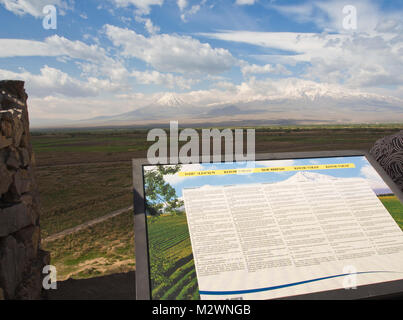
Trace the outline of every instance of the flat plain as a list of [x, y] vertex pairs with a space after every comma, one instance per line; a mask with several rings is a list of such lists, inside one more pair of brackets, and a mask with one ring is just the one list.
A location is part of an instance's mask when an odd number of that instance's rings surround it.
[[[113, 218], [53, 241], [46, 241], [47, 237], [132, 205], [131, 187], [132, 183], [131, 158], [146, 158], [147, 151], [152, 142], [147, 142], [147, 129], [114, 128], [113, 129], [85, 129], [33, 130], [32, 139], [36, 160], [36, 174], [41, 198], [42, 212], [41, 219], [43, 247], [51, 252], [52, 262], [58, 269], [58, 280], [64, 280], [70, 278], [79, 279], [135, 270], [134, 235], [133, 213], [129, 211]], [[256, 153], [312, 151], [347, 150], [369, 150], [377, 139], [397, 132], [403, 129], [403, 123], [383, 125], [288, 126], [256, 127]], [[180, 294], [188, 295], [193, 293], [193, 284], [189, 284], [188, 291]], [[392, 199], [389, 205], [394, 206]]]

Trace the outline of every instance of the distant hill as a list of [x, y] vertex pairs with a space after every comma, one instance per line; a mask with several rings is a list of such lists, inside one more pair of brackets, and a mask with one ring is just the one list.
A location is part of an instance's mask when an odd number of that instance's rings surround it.
[[156, 99], [151, 103], [122, 114], [100, 116], [79, 121], [33, 119], [32, 123], [35, 127], [52, 125], [53, 127], [61, 125], [79, 127], [104, 126], [144, 125], [169, 123], [169, 120], [176, 120], [183, 124], [220, 123], [247, 123], [251, 126], [277, 124], [320, 124], [379, 123], [391, 123], [403, 118], [403, 101], [397, 98], [381, 96], [374, 94], [338, 91], [320, 87], [314, 88], [307, 88], [295, 88], [285, 95], [272, 95], [268, 97], [257, 97], [253, 99], [245, 100], [238, 98], [234, 101], [211, 103], [207, 105], [191, 102], [191, 96], [184, 94], [166, 93]]
[[[162, 121], [166, 119], [175, 120], [187, 120], [193, 122], [220, 120], [224, 121], [233, 120], [263, 120], [261, 119], [284, 121], [291, 119], [303, 119], [309, 121], [339, 121], [348, 123], [357, 119], [365, 119], [365, 121], [379, 121], [388, 114], [400, 115], [403, 120], [403, 105], [402, 101], [373, 94], [354, 94], [346, 92], [335, 92], [321, 88], [295, 88], [295, 90], [288, 93], [287, 97], [277, 96], [262, 99], [258, 97], [254, 100], [217, 103], [205, 106], [196, 105], [185, 100], [186, 96], [173, 93], [166, 93], [147, 106], [119, 115], [86, 120], [90, 122], [117, 122]], [[396, 121], [396, 115], [387, 120]]]

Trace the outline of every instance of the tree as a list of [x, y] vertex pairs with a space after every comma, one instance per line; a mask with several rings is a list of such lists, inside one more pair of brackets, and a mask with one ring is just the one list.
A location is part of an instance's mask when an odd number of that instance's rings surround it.
[[163, 179], [165, 175], [171, 175], [175, 174], [181, 170], [181, 165], [162, 166], [160, 165], [153, 169], [145, 171], [144, 178], [145, 176], [145, 186], [146, 208], [147, 214], [158, 216], [165, 212], [174, 213], [174, 214], [179, 212], [179, 208], [183, 206], [184, 202], [178, 199], [175, 189]]

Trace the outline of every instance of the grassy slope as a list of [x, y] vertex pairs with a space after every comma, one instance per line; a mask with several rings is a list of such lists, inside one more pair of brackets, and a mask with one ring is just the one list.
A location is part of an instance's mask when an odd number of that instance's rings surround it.
[[392, 196], [394, 197], [380, 197], [381, 201], [391, 214], [402, 230], [403, 230], [403, 206], [397, 198], [398, 197]]
[[52, 264], [56, 266], [58, 271], [58, 280], [64, 280], [70, 277], [78, 279], [110, 274], [115, 273], [133, 271], [135, 268], [134, 245], [134, 233], [133, 212], [128, 212], [121, 215], [77, 233], [73, 235], [69, 235], [64, 238], [45, 244], [44, 248], [51, 252]]

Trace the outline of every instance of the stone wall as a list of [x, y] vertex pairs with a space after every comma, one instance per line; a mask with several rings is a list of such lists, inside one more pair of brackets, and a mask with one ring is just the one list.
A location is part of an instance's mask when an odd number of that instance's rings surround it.
[[0, 299], [40, 299], [42, 284], [42, 268], [49, 263], [49, 255], [40, 249], [39, 204], [39, 200], [34, 175], [34, 158], [30, 141], [29, 124], [27, 105], [27, 95], [24, 89], [24, 81], [0, 81]]

